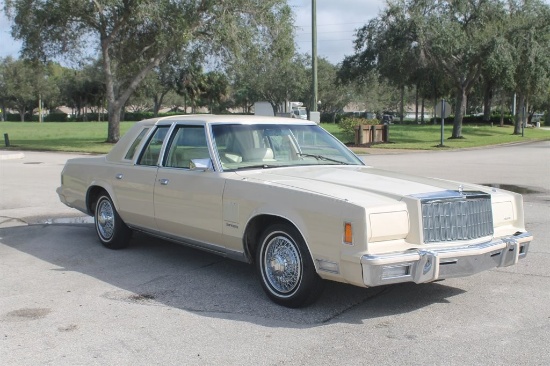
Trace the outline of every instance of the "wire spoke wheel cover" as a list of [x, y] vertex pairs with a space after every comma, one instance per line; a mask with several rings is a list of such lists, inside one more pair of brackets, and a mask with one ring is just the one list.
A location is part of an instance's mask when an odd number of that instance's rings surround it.
[[132, 235], [132, 231], [123, 221], [118, 214], [111, 198], [107, 194], [99, 196], [95, 206], [94, 219], [97, 234], [102, 244], [106, 247], [112, 249], [121, 249], [127, 246]]
[[103, 199], [98, 203], [96, 217], [96, 224], [99, 235], [105, 240], [108, 241], [112, 238], [115, 228], [115, 220], [113, 208], [111, 203], [108, 199]]
[[264, 246], [263, 265], [265, 275], [265, 279], [270, 288], [279, 294], [284, 295], [293, 293], [300, 283], [302, 276], [302, 261], [301, 256], [296, 244], [292, 240], [280, 233], [276, 233], [276, 235], [270, 237], [268, 243]]
[[307, 245], [300, 232], [292, 225], [285, 223], [275, 223], [268, 226], [258, 239], [258, 246], [255, 252], [256, 257], [255, 261], [257, 271], [262, 287], [267, 295], [273, 302], [286, 307], [295, 308], [309, 305], [319, 297], [325, 284], [317, 273]]

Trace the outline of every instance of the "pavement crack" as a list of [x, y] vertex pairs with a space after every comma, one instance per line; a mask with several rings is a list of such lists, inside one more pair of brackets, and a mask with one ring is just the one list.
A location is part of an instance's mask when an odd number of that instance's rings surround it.
[[27, 222], [21, 219], [12, 217], [4, 216], [0, 216], [0, 228], [12, 227], [17, 226], [27, 226], [28, 224]]
[[367, 302], [375, 299], [391, 291], [391, 286], [389, 287], [384, 287], [378, 288], [379, 291], [369, 296], [369, 295], [362, 299], [353, 303], [346, 307], [334, 313], [320, 322], [323, 324], [327, 323], [343, 314], [348, 311], [354, 308]]

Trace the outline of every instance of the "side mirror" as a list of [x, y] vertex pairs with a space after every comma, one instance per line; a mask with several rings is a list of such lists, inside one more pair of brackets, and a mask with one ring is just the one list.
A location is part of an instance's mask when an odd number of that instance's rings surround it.
[[192, 159], [190, 162], [190, 170], [209, 171], [214, 171], [213, 164], [210, 158], [204, 158], [202, 159]]

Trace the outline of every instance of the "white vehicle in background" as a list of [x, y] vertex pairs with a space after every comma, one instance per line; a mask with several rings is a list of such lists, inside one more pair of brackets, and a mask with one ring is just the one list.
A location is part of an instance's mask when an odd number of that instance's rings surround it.
[[302, 102], [289, 102], [291, 114], [291, 118], [297, 118], [307, 120], [307, 111]]
[[266, 116], [271, 117], [275, 116], [273, 108], [270, 102], [264, 101], [254, 102], [254, 115], [259, 116]]
[[276, 115], [270, 102], [264, 101], [254, 102], [254, 114], [257, 116], [272, 116], [285, 117], [296, 118], [306, 120], [308, 119], [307, 114], [307, 109], [304, 107], [302, 102], [286, 102], [278, 105], [278, 111]]

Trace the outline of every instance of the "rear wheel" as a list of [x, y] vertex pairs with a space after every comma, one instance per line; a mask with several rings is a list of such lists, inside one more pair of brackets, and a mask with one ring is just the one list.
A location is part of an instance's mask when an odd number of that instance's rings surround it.
[[256, 264], [262, 287], [271, 300], [280, 305], [294, 308], [309, 305], [321, 295], [324, 284], [323, 280], [318, 276], [306, 245], [300, 234], [294, 227], [284, 224], [276, 224], [267, 228], [261, 236], [259, 247], [256, 254]]
[[102, 244], [109, 249], [121, 249], [127, 247], [131, 238], [132, 231], [121, 219], [116, 210], [110, 197], [106, 194], [102, 194], [97, 200], [94, 215], [94, 221], [97, 234]]

